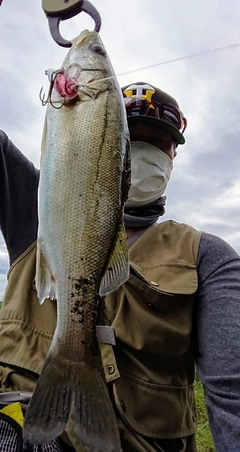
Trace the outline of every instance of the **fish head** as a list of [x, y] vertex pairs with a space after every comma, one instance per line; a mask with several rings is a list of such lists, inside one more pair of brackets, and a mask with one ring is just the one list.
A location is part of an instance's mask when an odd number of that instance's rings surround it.
[[57, 97], [61, 97], [65, 106], [69, 101], [76, 100], [87, 100], [91, 98], [95, 98], [99, 93], [113, 88], [119, 91], [119, 87], [109, 58], [103, 43], [98, 33], [94, 31], [85, 30], [72, 40], [72, 45], [63, 62], [62, 69], [56, 77], [54, 85], [54, 90]]

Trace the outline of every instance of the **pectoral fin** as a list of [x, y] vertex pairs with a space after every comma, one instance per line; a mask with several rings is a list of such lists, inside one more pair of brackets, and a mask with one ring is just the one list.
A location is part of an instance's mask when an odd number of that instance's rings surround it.
[[46, 298], [55, 299], [55, 277], [51, 272], [48, 265], [44, 255], [42, 252], [39, 242], [37, 246], [36, 267], [36, 286], [37, 292], [39, 299], [40, 304], [42, 304]]
[[129, 267], [128, 252], [128, 248], [126, 240], [126, 233], [123, 224], [121, 224], [117, 236], [116, 241], [111, 254], [104, 274], [101, 282], [100, 289], [100, 296], [103, 296], [114, 291], [128, 279], [129, 275]]

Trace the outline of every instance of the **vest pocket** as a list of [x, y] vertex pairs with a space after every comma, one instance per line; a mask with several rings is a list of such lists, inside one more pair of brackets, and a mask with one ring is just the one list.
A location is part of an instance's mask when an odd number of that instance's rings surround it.
[[185, 452], [186, 448], [187, 441], [184, 439], [180, 438], [178, 439], [168, 440], [156, 439], [152, 440], [151, 443], [156, 451], [163, 452]]
[[[194, 294], [189, 295], [185, 294], [165, 293], [160, 291], [133, 275], [131, 275], [129, 279], [121, 289], [120, 300], [115, 317], [112, 324], [116, 332], [116, 336], [124, 344], [136, 350], [152, 355], [166, 357], [178, 357], [182, 356], [188, 352], [190, 346], [192, 329], [192, 314]], [[107, 302], [109, 307], [109, 298]]]
[[194, 434], [196, 430], [196, 412], [193, 387], [192, 385], [184, 387], [161, 385], [149, 383], [133, 377], [129, 377], [124, 375], [113, 383], [113, 389], [115, 401], [118, 411], [123, 420], [133, 428], [138, 433], [144, 436], [157, 440], [157, 438], [165, 439], [178, 438], [183, 438]]

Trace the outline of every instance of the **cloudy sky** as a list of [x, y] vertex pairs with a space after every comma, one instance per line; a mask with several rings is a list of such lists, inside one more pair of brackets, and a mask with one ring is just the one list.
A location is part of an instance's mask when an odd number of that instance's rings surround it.
[[[240, 252], [240, 60], [240, 0], [231, 0], [231, 8], [226, 0], [202, 0], [198, 2], [188, 0], [139, 0], [91, 0], [102, 15], [102, 28], [100, 33], [117, 75], [130, 72], [117, 78], [122, 85], [142, 80], [161, 88], [177, 99], [188, 120], [185, 146], [179, 146], [172, 176], [167, 192], [168, 197], [166, 218], [188, 223], [197, 228], [221, 236]], [[1, 63], [0, 80], [0, 126], [29, 159], [39, 168], [40, 145], [45, 111], [39, 100], [39, 92], [42, 85], [46, 86], [45, 68], [59, 68], [67, 51], [55, 44], [50, 35], [46, 18], [41, 8], [41, 1], [24, 0], [20, 2], [13, 0], [4, 0], [0, 9], [0, 59]], [[84, 13], [61, 24], [61, 31], [66, 39], [71, 39], [84, 29], [93, 29], [93, 21]], [[2, 236], [0, 236], [0, 295], [4, 290], [9, 260]], [[188, 58], [182, 57], [199, 54]]]

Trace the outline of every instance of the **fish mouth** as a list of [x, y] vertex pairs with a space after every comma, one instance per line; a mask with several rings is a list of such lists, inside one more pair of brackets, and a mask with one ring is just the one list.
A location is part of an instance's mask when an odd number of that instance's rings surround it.
[[99, 39], [99, 36], [97, 32], [88, 30], [83, 30], [79, 35], [71, 40], [72, 43], [77, 46], [83, 46], [90, 37], [94, 38], [98, 38]]

